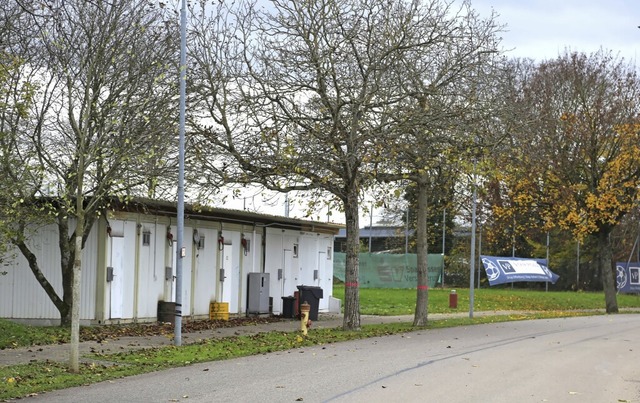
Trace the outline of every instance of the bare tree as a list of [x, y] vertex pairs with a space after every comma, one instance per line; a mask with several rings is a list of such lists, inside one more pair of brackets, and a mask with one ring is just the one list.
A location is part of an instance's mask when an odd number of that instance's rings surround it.
[[493, 70], [495, 54], [499, 52], [497, 34], [501, 29], [492, 15], [485, 19], [479, 17], [468, 3], [456, 8], [451, 4], [433, 7], [429, 14], [434, 21], [427, 45], [409, 59], [401, 78], [410, 96], [396, 106], [396, 112], [388, 115], [394, 119], [393, 130], [387, 131], [376, 139], [379, 145], [376, 149], [381, 153], [376, 171], [377, 179], [385, 181], [402, 181], [415, 187], [412, 192], [417, 202], [416, 239], [418, 260], [417, 293], [414, 326], [426, 326], [428, 314], [428, 274], [427, 267], [429, 198], [434, 202], [440, 192], [445, 192], [444, 187], [452, 188], [453, 182], [462, 170], [472, 167], [467, 162], [475, 158], [489, 140], [483, 123], [494, 109]]
[[[198, 88], [198, 99], [192, 103], [200, 113], [192, 120], [196, 150], [209, 177], [260, 183], [268, 188], [283, 191], [307, 189], [323, 190], [333, 196], [344, 211], [347, 230], [345, 308], [343, 328], [360, 329], [358, 271], [359, 205], [364, 192], [374, 180], [374, 158], [386, 155], [375, 147], [387, 147], [375, 140], [392, 131], [400, 132], [399, 122], [395, 115], [415, 98], [415, 90], [405, 80], [409, 66], [438, 43], [446, 40], [453, 47], [457, 46], [457, 31], [450, 29], [446, 15], [450, 6], [442, 2], [392, 1], [317, 0], [308, 2], [277, 1], [271, 1], [269, 9], [260, 10], [251, 3], [231, 10], [222, 5], [215, 19], [203, 18], [193, 36], [201, 41], [192, 50], [195, 75], [193, 88]], [[216, 43], [215, 52], [208, 50], [206, 44]]]
[[[22, 146], [12, 148], [11, 157], [22, 162], [13, 166], [3, 165], [8, 177], [18, 178], [28, 173], [28, 181], [15, 184], [21, 211], [41, 211], [46, 219], [57, 224], [61, 256], [62, 296], [46, 279], [27, 240], [33, 227], [30, 215], [13, 215], [10, 223], [5, 223], [6, 234], [26, 258], [32, 271], [60, 313], [62, 325], [72, 325], [71, 370], [78, 371], [78, 332], [82, 250], [93, 225], [103, 214], [114, 196], [145, 195], [155, 193], [160, 179], [174, 172], [171, 163], [176, 107], [175, 87], [177, 42], [174, 27], [166, 23], [162, 12], [145, 1], [117, 2], [96, 0], [92, 2], [52, 0], [23, 6], [28, 17], [22, 20], [21, 40], [10, 51], [25, 61], [12, 77], [13, 85], [26, 81], [34, 87], [29, 108], [22, 117], [14, 115], [3, 121], [8, 139]], [[18, 210], [4, 212], [9, 215]]]

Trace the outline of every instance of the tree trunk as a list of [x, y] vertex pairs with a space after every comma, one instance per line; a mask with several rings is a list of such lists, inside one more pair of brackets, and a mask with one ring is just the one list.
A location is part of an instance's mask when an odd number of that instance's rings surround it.
[[346, 251], [345, 274], [345, 288], [343, 330], [360, 330], [359, 291], [359, 252], [360, 248], [359, 237], [359, 217], [357, 192], [355, 195], [351, 194], [345, 204], [346, 232]]
[[613, 267], [612, 255], [610, 242], [609, 231], [602, 231], [596, 234], [597, 246], [597, 264], [602, 274], [602, 282], [604, 290], [606, 310], [607, 313], [618, 313], [618, 308], [616, 292], [615, 279]]
[[[71, 316], [70, 349], [70, 371], [74, 373], [79, 372], [79, 336], [81, 281], [82, 255], [82, 245], [84, 222], [84, 211], [82, 207], [79, 207], [77, 213], [77, 220], [75, 234], [75, 241], [73, 270], [72, 293]], [[77, 203], [81, 206], [82, 200]]]
[[[86, 213], [84, 205], [84, 181], [85, 161], [83, 152], [85, 148], [85, 138], [80, 135], [79, 154], [77, 169], [75, 207], [75, 211], [76, 225], [74, 233], [73, 260], [72, 272], [73, 276], [71, 284], [71, 320], [70, 343], [70, 372], [79, 373], [79, 336], [81, 280], [83, 238], [85, 223]], [[91, 113], [91, 103], [85, 116], [85, 125], [89, 128], [89, 117]], [[85, 96], [89, 93], [86, 91]]]
[[60, 254], [60, 263], [62, 277], [63, 299], [66, 309], [64, 313], [60, 310], [61, 318], [61, 327], [70, 327], [72, 319], [71, 314], [73, 302], [73, 291], [74, 273], [73, 269], [74, 253], [72, 241], [69, 237], [69, 222], [65, 214], [60, 210], [57, 224], [58, 228], [58, 239]]
[[418, 192], [417, 231], [416, 243], [417, 241], [417, 294], [414, 321], [412, 326], [426, 326], [428, 318], [428, 250], [427, 227], [428, 191], [427, 185], [421, 183], [417, 183]]

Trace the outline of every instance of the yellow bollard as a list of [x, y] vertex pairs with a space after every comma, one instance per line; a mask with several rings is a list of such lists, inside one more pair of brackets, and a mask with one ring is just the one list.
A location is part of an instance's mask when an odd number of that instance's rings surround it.
[[310, 304], [308, 304], [306, 300], [305, 302], [300, 305], [301, 320], [300, 329], [306, 337], [308, 331], [309, 323]]

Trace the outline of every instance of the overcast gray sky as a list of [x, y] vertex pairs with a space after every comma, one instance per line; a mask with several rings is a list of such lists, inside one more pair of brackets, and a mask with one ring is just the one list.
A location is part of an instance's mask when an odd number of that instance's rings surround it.
[[499, 15], [498, 21], [507, 25], [506, 30], [502, 35], [504, 48], [512, 49], [508, 54], [517, 57], [528, 57], [540, 60], [554, 58], [566, 49], [590, 53], [602, 48], [606, 49], [637, 64], [640, 50], [640, 0], [470, 0], [473, 8], [477, 10], [481, 16], [489, 16], [493, 8]]

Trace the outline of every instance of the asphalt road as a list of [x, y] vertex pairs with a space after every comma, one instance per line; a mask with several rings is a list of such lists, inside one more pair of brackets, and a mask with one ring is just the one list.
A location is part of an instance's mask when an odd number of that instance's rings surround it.
[[640, 402], [640, 315], [599, 316], [513, 322], [423, 331], [365, 340], [328, 345], [231, 360], [201, 364], [77, 388], [48, 393], [26, 400], [54, 402], [331, 402], [628, 402]]

